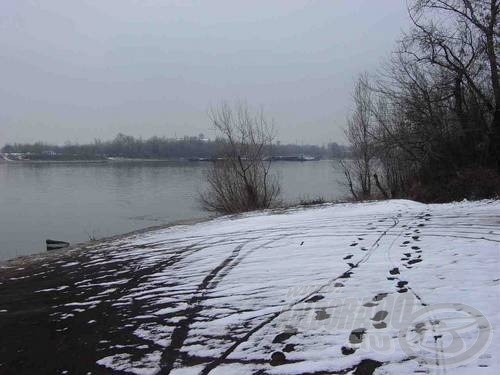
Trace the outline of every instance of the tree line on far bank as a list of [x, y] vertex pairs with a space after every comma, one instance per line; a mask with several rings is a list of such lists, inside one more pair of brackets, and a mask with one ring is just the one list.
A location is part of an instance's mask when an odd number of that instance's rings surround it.
[[[113, 140], [109, 141], [96, 140], [89, 144], [77, 144], [53, 145], [41, 142], [7, 144], [2, 149], [2, 153], [19, 153], [30, 159], [79, 160], [93, 160], [111, 157], [153, 159], [177, 159], [202, 158], [213, 159], [221, 156], [226, 148], [225, 139], [220, 137], [214, 140], [208, 140], [201, 136], [195, 137], [184, 137], [180, 139], [175, 139], [157, 136], [145, 139], [122, 134], [118, 134]], [[311, 145], [281, 144], [276, 142], [271, 145], [266, 145], [266, 155], [275, 156], [287, 156], [306, 155], [321, 159], [342, 158], [348, 154], [349, 150], [347, 146], [331, 143], [323, 146]]]

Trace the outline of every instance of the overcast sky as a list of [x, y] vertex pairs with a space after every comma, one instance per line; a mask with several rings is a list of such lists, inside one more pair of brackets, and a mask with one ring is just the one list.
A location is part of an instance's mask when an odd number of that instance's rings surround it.
[[404, 0], [331, 0], [317, 1], [295, 0], [206, 0], [202, 1], [136, 0], [0, 0], [0, 146], [6, 142], [45, 141], [56, 142], [87, 142], [96, 138], [111, 139], [119, 132], [141, 137], [212, 134], [207, 112], [210, 107], [224, 100], [230, 101], [243, 100], [252, 106], [262, 106], [268, 117], [274, 119], [281, 141], [324, 144], [329, 141], [343, 141], [343, 129], [349, 108], [353, 82], [358, 74], [375, 69], [389, 55], [401, 31], [408, 26]]

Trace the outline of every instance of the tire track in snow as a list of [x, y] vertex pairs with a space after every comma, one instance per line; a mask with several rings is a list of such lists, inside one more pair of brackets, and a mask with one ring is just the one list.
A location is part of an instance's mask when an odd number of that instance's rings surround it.
[[281, 235], [273, 239], [251, 249], [241, 257], [238, 257], [242, 249], [248, 244], [259, 238], [253, 238], [235, 247], [230, 255], [226, 258], [204, 278], [197, 288], [196, 292], [188, 302], [189, 307], [184, 311], [187, 313], [186, 318], [180, 321], [172, 334], [170, 345], [163, 351], [160, 363], [161, 369], [159, 375], [169, 374], [174, 367], [175, 363], [180, 356], [180, 352], [189, 333], [190, 327], [196, 317], [203, 309], [202, 303], [206, 298], [206, 294], [217, 286], [229, 272], [230, 272], [246, 257], [256, 250], [268, 245], [287, 236]]

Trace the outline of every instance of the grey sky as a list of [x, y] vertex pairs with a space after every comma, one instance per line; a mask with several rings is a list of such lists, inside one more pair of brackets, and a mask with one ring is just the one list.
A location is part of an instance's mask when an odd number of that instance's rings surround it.
[[388, 56], [401, 30], [407, 27], [405, 2], [397, 0], [331, 0], [317, 1], [295, 0], [207, 0], [203, 1], [127, 0], [1, 0], [0, 6], [0, 143], [19, 141], [86, 142], [97, 138], [110, 139], [120, 132], [136, 136], [212, 134], [206, 113], [209, 107], [223, 100], [244, 100], [253, 106], [262, 106], [268, 116], [274, 118], [280, 139], [286, 142], [323, 143], [343, 140], [343, 128], [349, 108], [353, 81], [358, 73], [374, 69]]

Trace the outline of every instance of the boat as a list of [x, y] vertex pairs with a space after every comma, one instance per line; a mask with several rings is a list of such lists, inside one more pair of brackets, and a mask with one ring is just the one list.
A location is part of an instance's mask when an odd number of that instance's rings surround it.
[[282, 156], [272, 156], [271, 159], [273, 161], [298, 161], [302, 162], [307, 161], [311, 161], [320, 160], [318, 159], [320, 158], [311, 156], [300, 154], [302, 155]]
[[62, 249], [70, 246], [70, 243], [64, 241], [60, 241], [56, 240], [46, 239], [46, 245], [47, 251]]
[[187, 161], [194, 162], [209, 161], [213, 161], [216, 160], [212, 158], [196, 157], [192, 157], [187, 159], [189, 160]]

